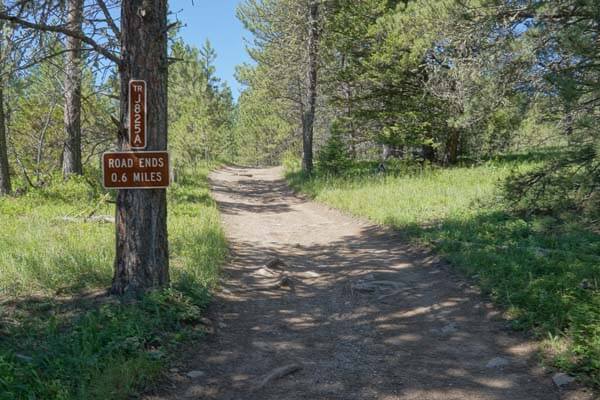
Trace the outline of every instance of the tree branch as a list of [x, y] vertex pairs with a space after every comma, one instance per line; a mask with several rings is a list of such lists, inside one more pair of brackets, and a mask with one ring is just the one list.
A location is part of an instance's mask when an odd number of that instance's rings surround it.
[[61, 33], [78, 39], [92, 47], [92, 49], [118, 65], [120, 65], [120, 60], [117, 55], [105, 48], [89, 37], [77, 32], [61, 26], [50, 25], [39, 23], [33, 23], [18, 17], [9, 15], [4, 12], [0, 12], [0, 19], [14, 23], [26, 28], [43, 31]]
[[106, 19], [107, 23], [119, 41], [121, 36], [120, 31], [113, 19], [104, 0], [96, 0], [98, 5], [101, 9]]

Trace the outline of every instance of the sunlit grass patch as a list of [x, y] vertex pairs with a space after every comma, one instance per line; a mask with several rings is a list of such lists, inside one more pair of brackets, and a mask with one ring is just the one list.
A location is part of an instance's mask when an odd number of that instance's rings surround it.
[[172, 288], [150, 294], [135, 302], [123, 302], [104, 296], [104, 291], [110, 286], [114, 256], [114, 223], [84, 221], [89, 214], [114, 216], [114, 205], [108, 203], [102, 191], [83, 180], [75, 180], [31, 192], [19, 198], [0, 198], [0, 399], [126, 399], [137, 393], [139, 389], [155, 381], [168, 361], [173, 349], [181, 343], [202, 335], [202, 330], [196, 326], [209, 299], [210, 290], [218, 281], [219, 269], [227, 255], [227, 249], [216, 206], [210, 197], [206, 177], [209, 167], [200, 167], [189, 171], [169, 189], [169, 229]]

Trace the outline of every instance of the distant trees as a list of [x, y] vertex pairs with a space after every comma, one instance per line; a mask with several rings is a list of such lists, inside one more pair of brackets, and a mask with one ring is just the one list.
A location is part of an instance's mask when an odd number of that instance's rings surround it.
[[[536, 1], [477, 0], [403, 1], [375, 0], [321, 2], [277, 0], [246, 0], [239, 8], [239, 18], [255, 36], [249, 51], [257, 65], [243, 68], [239, 76], [248, 89], [240, 98], [240, 111], [250, 102], [258, 109], [257, 95], [272, 99], [254, 119], [238, 118], [236, 131], [245, 132], [245, 126], [267, 126], [271, 128], [246, 139], [268, 152], [285, 150], [270, 144], [274, 141], [296, 150], [299, 138], [303, 142], [305, 170], [310, 169], [310, 121], [315, 120], [315, 146], [322, 147], [336, 130], [351, 157], [373, 159], [390, 156], [415, 157], [442, 165], [455, 164], [464, 159], [475, 160], [500, 154], [543, 133], [563, 133], [552, 138], [544, 138], [544, 143], [558, 145], [569, 144], [565, 157], [546, 166], [535, 179], [528, 175], [515, 180], [511, 188], [515, 198], [539, 198], [538, 188], [563, 188], [561, 196], [597, 199], [599, 177], [598, 156], [600, 53], [599, 8], [594, 0]], [[274, 120], [286, 121], [281, 124], [265, 123]], [[313, 100], [317, 111], [312, 118]], [[317, 82], [317, 89], [312, 91], [312, 82]]]
[[169, 77], [169, 116], [171, 140], [171, 148], [175, 156], [174, 162], [176, 175], [188, 166], [195, 165], [199, 160], [231, 159], [236, 155], [237, 146], [233, 133], [233, 125], [234, 107], [231, 89], [217, 77], [214, 65], [216, 54], [210, 42], [206, 41], [201, 50], [185, 44], [180, 38], [172, 46], [171, 57], [179, 61], [171, 65]]
[[[323, 2], [315, 0], [287, 0], [273, 1], [247, 0], [238, 7], [238, 16], [254, 37], [252, 45], [248, 50], [251, 57], [259, 64], [255, 67], [246, 66], [240, 70], [239, 78], [253, 89], [251, 93], [255, 95], [266, 94], [267, 101], [276, 102], [280, 105], [278, 113], [279, 117], [295, 126], [292, 132], [282, 135], [287, 137], [298, 134], [302, 138], [303, 160], [303, 169], [307, 172], [312, 171], [313, 157], [313, 137], [318, 88], [318, 71], [321, 65], [319, 47], [320, 35], [326, 10]], [[240, 108], [245, 108], [244, 101], [253, 101], [251, 96], [243, 96], [240, 101]], [[284, 139], [283, 143], [291, 144], [292, 140]]]

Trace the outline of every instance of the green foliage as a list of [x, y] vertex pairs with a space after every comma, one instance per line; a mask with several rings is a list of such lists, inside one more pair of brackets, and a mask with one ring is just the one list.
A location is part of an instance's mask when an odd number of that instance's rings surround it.
[[19, 321], [22, 325], [10, 329], [8, 343], [3, 343], [2, 366], [5, 373], [0, 384], [0, 399], [65, 399], [74, 398], [97, 399], [127, 399], [141, 386], [149, 384], [158, 377], [165, 362], [166, 351], [184, 340], [198, 335], [193, 328], [200, 317], [205, 297], [198, 299], [172, 289], [159, 292], [151, 293], [135, 304], [107, 303], [89, 311], [85, 311], [74, 320], [61, 316], [52, 318], [46, 323], [39, 321]]
[[350, 164], [351, 161], [348, 152], [346, 143], [343, 139], [343, 135], [338, 124], [334, 123], [331, 129], [330, 136], [324, 146], [320, 150], [318, 154], [318, 168], [320, 172], [338, 175], [344, 172]]
[[114, 224], [82, 221], [92, 210], [98, 215], [113, 215], [114, 207], [95, 195], [86, 178], [53, 181], [48, 187], [30, 190], [26, 196], [0, 199], [0, 318], [0, 399], [128, 399], [141, 388], [155, 383], [180, 343], [203, 335], [197, 324], [209, 299], [209, 291], [217, 282], [219, 268], [227, 255], [227, 248], [216, 207], [208, 192], [207, 180], [208, 166], [200, 165], [183, 171], [178, 182], [169, 190], [169, 230], [173, 287], [154, 292], [136, 301], [122, 301], [104, 296], [104, 289], [110, 285], [114, 252]]
[[[243, 92], [238, 101], [238, 108], [235, 120], [234, 134], [238, 151], [237, 161], [248, 164], [261, 164], [275, 165], [281, 161], [282, 153], [294, 146], [289, 136], [294, 126], [286, 119], [281, 117], [286, 107], [275, 104], [271, 105], [272, 101], [269, 92], [261, 88], [253, 88]], [[237, 72], [241, 75], [253, 73], [240, 67]]]
[[520, 174], [516, 173], [510, 176], [504, 184], [505, 191], [513, 206], [517, 211], [527, 214], [537, 213], [546, 214], [559, 214], [565, 211], [577, 211], [592, 219], [600, 218], [600, 193], [598, 189], [600, 185], [600, 155], [597, 149], [591, 146], [577, 146], [573, 150], [556, 154], [553, 160], [530, 172]]
[[231, 91], [228, 86], [217, 78], [214, 63], [217, 55], [208, 40], [200, 50], [186, 44], [180, 39], [173, 44], [171, 52], [173, 57], [179, 60], [170, 67], [169, 80], [169, 94], [170, 148], [173, 154], [173, 162], [176, 175], [203, 160], [233, 159], [237, 154], [237, 145], [234, 139], [232, 130], [234, 107]]
[[373, 175], [374, 164], [355, 163], [343, 177], [317, 175], [308, 179], [295, 170], [287, 172], [288, 179], [294, 187], [327, 204], [400, 230], [417, 243], [432, 247], [464, 273], [476, 280], [485, 293], [504, 307], [515, 328], [530, 329], [543, 339], [550, 338], [555, 350], [547, 354], [554, 364], [595, 385], [600, 385], [600, 366], [597, 361], [600, 347], [600, 268], [600, 233], [589, 229], [579, 215], [565, 212], [559, 216], [515, 216], [504, 200], [500, 184], [514, 173], [524, 174], [535, 170], [557, 156], [555, 151], [498, 158], [479, 165], [449, 169], [409, 167], [403, 164], [388, 166], [388, 175]]
[[[12, 172], [20, 177], [20, 190], [26, 190], [30, 184], [27, 179], [34, 185], [44, 186], [57, 177], [61, 169], [61, 160], [64, 144], [63, 95], [62, 82], [64, 75], [60, 56], [39, 64], [14, 78], [10, 83], [5, 94], [7, 104], [7, 121], [9, 141], [9, 158]], [[116, 129], [110, 117], [117, 114], [118, 103], [108, 96], [115, 92], [108, 82], [98, 83], [91, 68], [85, 68], [82, 75], [82, 156], [87, 168], [97, 168], [98, 155], [109, 148], [116, 137]]]

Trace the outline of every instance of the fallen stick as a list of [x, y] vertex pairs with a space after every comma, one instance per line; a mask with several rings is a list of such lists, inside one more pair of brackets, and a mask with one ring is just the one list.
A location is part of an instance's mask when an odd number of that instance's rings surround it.
[[264, 377], [260, 383], [254, 387], [254, 391], [262, 389], [272, 381], [279, 379], [294, 373], [301, 370], [302, 366], [298, 364], [292, 364], [277, 368]]

